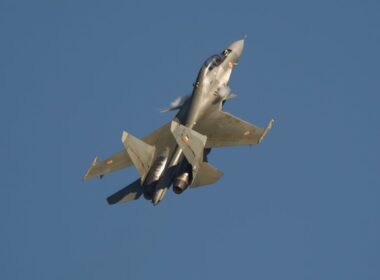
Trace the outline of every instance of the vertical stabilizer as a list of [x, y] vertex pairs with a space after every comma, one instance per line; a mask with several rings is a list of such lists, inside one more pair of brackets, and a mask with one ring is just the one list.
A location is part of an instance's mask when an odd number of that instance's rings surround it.
[[154, 158], [155, 148], [156, 147], [152, 146], [124, 131], [122, 136], [122, 140], [123, 144], [127, 151], [127, 152], [141, 177], [141, 182], [143, 182], [150, 169]]
[[207, 140], [206, 136], [199, 133], [174, 121], [171, 124], [171, 131], [177, 143], [182, 150], [186, 158], [192, 166], [196, 166], [200, 164], [203, 160], [203, 156], [205, 144]]

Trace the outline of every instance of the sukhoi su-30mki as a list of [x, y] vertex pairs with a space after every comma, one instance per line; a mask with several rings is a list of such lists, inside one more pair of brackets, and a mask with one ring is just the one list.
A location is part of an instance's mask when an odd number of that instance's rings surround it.
[[259, 128], [222, 110], [225, 101], [234, 96], [228, 85], [231, 74], [242, 53], [244, 45], [244, 40], [237, 40], [219, 54], [213, 55], [205, 61], [199, 72], [191, 95], [176, 100], [166, 111], [179, 110], [173, 120], [142, 139], [139, 139], [124, 131], [122, 137], [123, 149], [101, 162], [96, 158], [84, 176], [85, 180], [97, 176], [101, 177], [108, 173], [134, 165], [141, 177], [106, 199], [110, 205], [135, 200], [142, 196], [156, 205], [162, 200], [170, 186], [176, 194], [180, 194], [189, 187], [194, 188], [215, 183], [224, 174], [209, 163], [207, 157], [212, 148], [241, 145], [254, 145], [260, 143], [271, 128], [273, 120], [271, 120], [266, 128]]

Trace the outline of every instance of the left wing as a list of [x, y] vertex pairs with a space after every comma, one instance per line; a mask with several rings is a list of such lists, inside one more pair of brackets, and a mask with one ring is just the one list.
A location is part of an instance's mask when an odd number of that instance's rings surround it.
[[193, 129], [200, 133], [207, 136], [207, 140], [205, 148], [207, 148], [242, 145], [254, 145], [260, 143], [271, 128], [274, 120], [271, 120], [266, 128], [260, 128], [226, 112], [220, 111], [215, 111], [206, 116], [195, 125]]
[[132, 162], [126, 150], [124, 149], [109, 157], [105, 160], [100, 162], [98, 162], [98, 157], [96, 157], [90, 167], [83, 178], [87, 180], [97, 176], [101, 177], [108, 173], [113, 172], [119, 170], [123, 168], [126, 168], [132, 165]]
[[[97, 176], [101, 177], [108, 173], [116, 171], [125, 168], [130, 167], [133, 163], [126, 149], [124, 149], [109, 157], [105, 160], [100, 162], [98, 161], [98, 157], [95, 158], [92, 164], [85, 174], [84, 179], [90, 179]], [[142, 139], [146, 143], [153, 146], [156, 146], [156, 149], [161, 150], [166, 146], [170, 146], [174, 143], [174, 139], [170, 132], [170, 123], [167, 123], [150, 134]]]

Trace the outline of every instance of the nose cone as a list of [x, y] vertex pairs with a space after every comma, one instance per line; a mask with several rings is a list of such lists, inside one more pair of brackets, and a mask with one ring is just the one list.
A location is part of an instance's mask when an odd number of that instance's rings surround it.
[[243, 51], [244, 47], [244, 39], [242, 39], [237, 41], [236, 41], [231, 44], [228, 48], [228, 49], [232, 50], [232, 52], [237, 58], [238, 59], [241, 55]]

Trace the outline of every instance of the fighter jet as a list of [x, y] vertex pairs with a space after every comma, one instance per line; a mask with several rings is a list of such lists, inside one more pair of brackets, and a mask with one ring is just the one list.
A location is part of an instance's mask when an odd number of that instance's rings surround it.
[[207, 157], [212, 148], [241, 145], [254, 145], [260, 143], [271, 128], [273, 119], [269, 123], [266, 128], [260, 128], [222, 110], [224, 103], [234, 96], [228, 84], [233, 69], [236, 65], [242, 53], [244, 45], [244, 39], [234, 42], [220, 53], [211, 56], [204, 62], [193, 85], [192, 94], [176, 100], [165, 111], [179, 110], [173, 120], [140, 140], [124, 130], [121, 139], [125, 148], [101, 162], [97, 156], [83, 178], [102, 177], [106, 174], [134, 165], [140, 175], [139, 179], [107, 198], [109, 205], [136, 200], [142, 196], [156, 205], [163, 199], [167, 191], [172, 186], [173, 193], [180, 194], [188, 188], [196, 188], [214, 183], [222, 177], [223, 173], [209, 163]]

